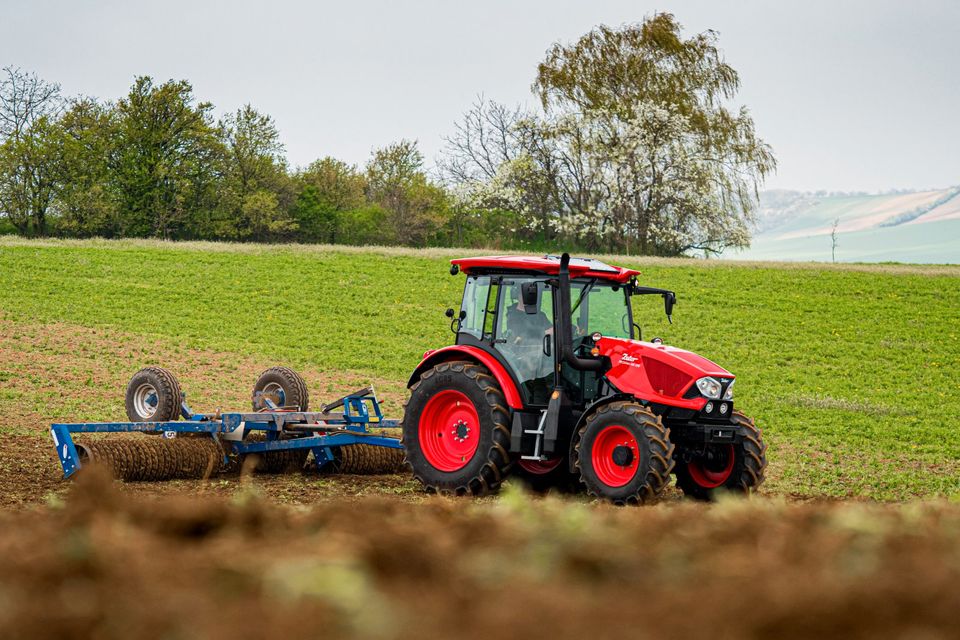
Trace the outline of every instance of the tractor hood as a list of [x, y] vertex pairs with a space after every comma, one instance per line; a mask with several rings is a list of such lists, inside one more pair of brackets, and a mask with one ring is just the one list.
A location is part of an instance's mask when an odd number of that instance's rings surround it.
[[610, 367], [605, 376], [618, 390], [652, 402], [699, 410], [706, 402], [695, 386], [696, 379], [708, 376], [724, 380], [724, 386], [734, 378], [733, 374], [709, 360], [693, 352], [671, 346], [621, 338], [602, 337], [596, 345], [601, 355], [609, 359]]

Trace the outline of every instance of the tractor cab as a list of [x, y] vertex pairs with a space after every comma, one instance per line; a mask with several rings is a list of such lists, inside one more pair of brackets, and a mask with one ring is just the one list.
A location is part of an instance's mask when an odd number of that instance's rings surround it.
[[[507, 474], [515, 471], [537, 485], [560, 484], [581, 487], [615, 502], [643, 502], [659, 493], [675, 466], [680, 486], [696, 497], [710, 497], [718, 489], [742, 486], [744, 468], [760, 479], [765, 460], [761, 449], [754, 465], [737, 446], [747, 438], [754, 450], [762, 446], [747, 417], [733, 411], [732, 374], [698, 354], [658, 343], [642, 342], [633, 317], [632, 296], [660, 295], [669, 319], [677, 298], [672, 291], [637, 285], [638, 271], [588, 259], [573, 259], [566, 255], [537, 257], [497, 256], [452, 260], [451, 275], [466, 275], [460, 311], [448, 310], [455, 344], [427, 352], [410, 379], [411, 397], [404, 420], [404, 439], [413, 472], [430, 489], [460, 493], [487, 493], [496, 489]], [[747, 491], [759, 482], [750, 480]]]
[[[563, 332], [557, 329], [555, 321], [559, 314], [558, 278], [547, 270], [559, 271], [559, 259], [547, 256], [539, 264], [529, 259], [518, 266], [513, 258], [479, 258], [454, 261], [454, 265], [467, 274], [456, 332], [456, 344], [482, 349], [501, 362], [514, 378], [526, 409], [546, 407], [553, 389], [562, 378], [575, 403], [594, 401], [601, 392], [601, 378], [594, 372], [575, 369], [562, 359], [563, 348], [557, 343]], [[571, 280], [570, 348], [578, 356], [588, 356], [592, 345], [590, 337], [594, 334], [630, 339], [635, 336], [629, 291], [629, 279], [638, 272], [611, 267], [598, 261], [579, 259], [572, 263], [586, 275]]]

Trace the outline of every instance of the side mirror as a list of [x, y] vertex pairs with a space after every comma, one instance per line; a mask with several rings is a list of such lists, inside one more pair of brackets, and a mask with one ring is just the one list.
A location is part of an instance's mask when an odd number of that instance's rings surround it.
[[449, 308], [445, 311], [445, 316], [451, 319], [450, 326], [451, 331], [455, 334], [459, 332], [460, 324], [465, 319], [467, 314], [465, 310], [461, 310], [457, 315], [454, 310], [455, 309]]
[[538, 301], [539, 295], [538, 290], [538, 286], [536, 282], [530, 282], [522, 284], [521, 288], [521, 296], [524, 309], [527, 314], [536, 314], [538, 310]]
[[676, 296], [674, 292], [663, 293], [664, 305], [665, 313], [668, 319], [668, 322], [672, 324], [672, 312], [673, 308], [676, 303]]

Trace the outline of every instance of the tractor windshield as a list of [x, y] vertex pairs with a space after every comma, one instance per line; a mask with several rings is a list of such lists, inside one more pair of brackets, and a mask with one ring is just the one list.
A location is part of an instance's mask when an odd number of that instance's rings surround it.
[[578, 344], [577, 338], [597, 332], [610, 337], [630, 338], [632, 321], [629, 298], [626, 294], [625, 288], [614, 283], [606, 283], [602, 281], [592, 280], [580, 282], [576, 281], [571, 283], [571, 299], [578, 302], [572, 310], [572, 317], [574, 332], [574, 342]]
[[[624, 286], [596, 279], [598, 280], [573, 280], [570, 285], [571, 289], [570, 294], [571, 300], [576, 307], [571, 306], [572, 347], [579, 356], [583, 357], [593, 344], [586, 338], [596, 332], [608, 337], [631, 338], [632, 316], [629, 297]], [[572, 401], [576, 403], [589, 402], [597, 398], [600, 388], [600, 377], [597, 372], [577, 370], [564, 361], [560, 367], [560, 373]]]

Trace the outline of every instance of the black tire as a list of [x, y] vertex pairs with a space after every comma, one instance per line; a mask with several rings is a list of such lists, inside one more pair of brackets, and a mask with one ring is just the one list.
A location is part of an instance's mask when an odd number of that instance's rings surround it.
[[[253, 411], [258, 411], [268, 408], [262, 396], [258, 396], [258, 392], [267, 392], [274, 403], [286, 408], [295, 407], [300, 411], [309, 411], [309, 399], [305, 381], [297, 372], [290, 368], [281, 366], [269, 368], [260, 374], [253, 388], [252, 397]], [[278, 392], [282, 390], [282, 398]]]
[[132, 422], [157, 422], [176, 421], [181, 415], [182, 392], [178, 381], [170, 371], [160, 367], [146, 367], [135, 373], [128, 384], [125, 396], [126, 417]]
[[[734, 422], [740, 427], [743, 435], [739, 442], [729, 445], [723, 445], [733, 452], [733, 466], [728, 478], [719, 486], [705, 486], [697, 478], [697, 473], [691, 471], [691, 464], [709, 464], [713, 461], [695, 460], [689, 462], [678, 460], [675, 469], [677, 487], [688, 497], [704, 501], [713, 501], [722, 493], [751, 495], [764, 480], [767, 463], [765, 452], [767, 447], [762, 438], [762, 432], [749, 417], [737, 410], [733, 414]], [[723, 467], [723, 460], [717, 454], [718, 466]]]
[[[309, 410], [309, 398], [305, 381], [296, 371], [288, 367], [279, 366], [270, 368], [262, 372], [256, 381], [252, 390], [251, 401], [254, 411], [267, 410], [268, 406], [264, 400], [264, 394], [279, 408], [293, 408], [304, 412]], [[241, 466], [258, 473], [273, 474], [302, 470], [310, 449], [297, 449], [249, 454], [241, 461]], [[264, 434], [256, 434], [251, 440], [265, 439]]]
[[[649, 503], [657, 499], [669, 481], [673, 460], [674, 446], [669, 439], [669, 429], [665, 428], [659, 418], [639, 404], [626, 401], [615, 401], [599, 407], [588, 416], [577, 434], [574, 448], [575, 464], [580, 473], [580, 479], [589, 494], [619, 505]], [[636, 446], [616, 445], [610, 463], [612, 471], [606, 471], [599, 465], [608, 458], [602, 451], [611, 441], [619, 441], [612, 436], [623, 433], [625, 442], [630, 442], [629, 434]], [[624, 479], [623, 484], [612, 483], [606, 474], [612, 473]], [[618, 454], [624, 463], [618, 461]]]
[[555, 467], [545, 472], [539, 472], [529, 469], [519, 460], [515, 461], [511, 473], [511, 478], [515, 478], [532, 491], [538, 493], [544, 493], [555, 492], [567, 494], [575, 494], [583, 491], [583, 486], [580, 481], [579, 473], [570, 472], [568, 459], [564, 456]]
[[[411, 395], [405, 406], [402, 428], [402, 442], [407, 463], [411, 466], [414, 476], [427, 491], [463, 495], [485, 495], [498, 491], [511, 466], [510, 449], [509, 413], [503, 392], [486, 368], [469, 362], [454, 361], [442, 363], [426, 371], [411, 388]], [[470, 458], [466, 460], [461, 468], [445, 471], [438, 468], [429, 460], [420, 440], [421, 418], [430, 401], [443, 392], [456, 392], [467, 398], [476, 412], [478, 422], [476, 447]]]

